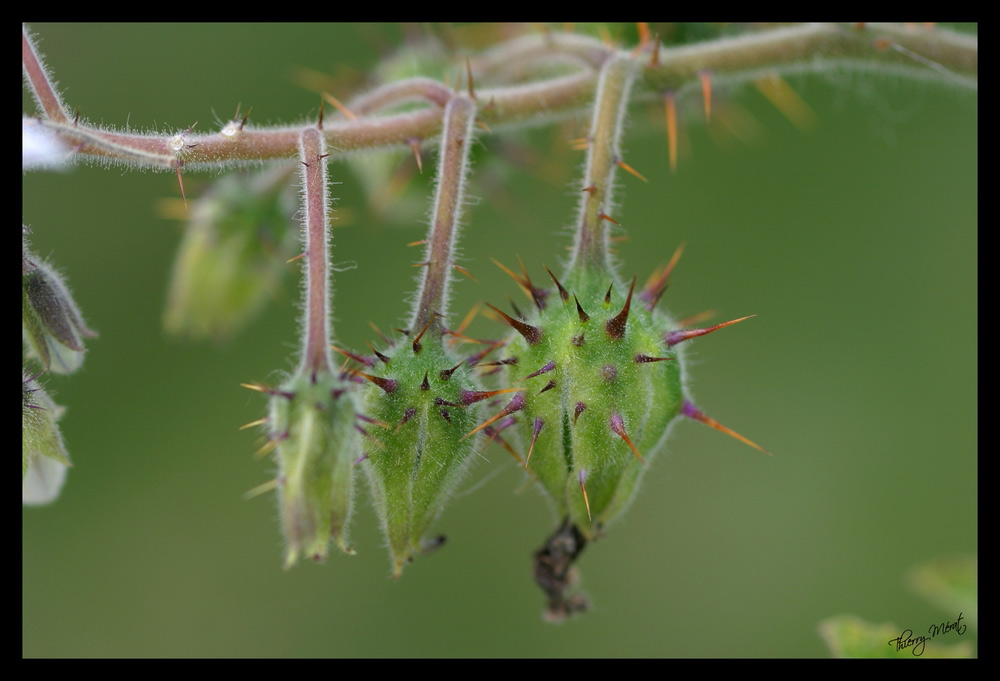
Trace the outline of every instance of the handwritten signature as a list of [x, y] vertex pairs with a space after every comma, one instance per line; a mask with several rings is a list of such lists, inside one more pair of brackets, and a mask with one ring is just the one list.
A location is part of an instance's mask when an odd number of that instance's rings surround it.
[[956, 620], [943, 622], [939, 624], [932, 624], [928, 629], [929, 636], [914, 636], [911, 629], [904, 630], [899, 636], [888, 641], [888, 645], [895, 646], [896, 652], [912, 647], [912, 654], [917, 657], [923, 654], [926, 642], [935, 637], [954, 631], [963, 636], [967, 628], [966, 624], [962, 623], [963, 613], [960, 612]]

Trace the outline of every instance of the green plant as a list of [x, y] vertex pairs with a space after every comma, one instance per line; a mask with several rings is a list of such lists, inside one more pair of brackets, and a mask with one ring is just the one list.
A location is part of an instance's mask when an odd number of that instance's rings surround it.
[[[490, 438], [501, 440], [500, 428], [508, 416], [527, 416], [517, 421], [521, 442], [512, 448], [527, 461], [527, 452], [532, 451], [532, 460], [537, 466], [551, 466], [552, 457], [558, 455], [558, 442], [555, 451], [544, 440], [550, 436], [575, 432], [566, 427], [567, 420], [575, 416], [576, 403], [587, 404], [587, 400], [566, 399], [554, 410], [551, 405], [521, 403], [528, 402], [528, 391], [515, 389], [529, 379], [547, 385], [547, 375], [556, 375], [543, 372], [550, 361], [559, 366], [565, 362], [560, 357], [553, 358], [533, 346], [545, 344], [532, 342], [533, 333], [525, 325], [507, 344], [512, 350], [518, 343], [525, 343], [524, 352], [536, 352], [533, 362], [509, 351], [504, 359], [517, 357], [519, 364], [492, 390], [479, 390], [487, 386], [476, 386], [477, 377], [471, 371], [468, 376], [455, 376], [446, 386], [453, 391], [447, 395], [429, 389], [421, 392], [424, 382], [430, 386], [435, 371], [443, 372], [457, 365], [448, 354], [453, 351], [440, 332], [444, 327], [440, 315], [447, 314], [446, 281], [451, 269], [451, 254], [426, 258], [424, 291], [438, 289], [438, 294], [419, 296], [409, 325], [410, 334], [405, 342], [396, 341], [392, 353], [381, 352], [392, 361], [383, 363], [377, 352], [374, 356], [355, 355], [359, 360], [349, 372], [335, 371], [329, 358], [320, 358], [326, 346], [324, 340], [331, 333], [328, 331], [309, 332], [315, 328], [326, 329], [327, 314], [319, 314], [320, 325], [309, 326], [313, 317], [307, 315], [300, 354], [306, 373], [296, 372], [294, 380], [320, 382], [315, 376], [328, 376], [351, 387], [347, 394], [362, 393], [362, 399], [376, 401], [365, 409], [356, 412], [371, 420], [368, 426], [362, 425], [378, 452], [392, 451], [393, 453], [420, 447], [412, 441], [389, 443], [391, 437], [407, 435], [406, 427], [419, 425], [417, 438], [445, 437], [435, 445], [449, 451], [465, 449], [458, 458], [464, 461], [475, 439], [469, 436], [478, 427], [482, 434], [474, 435], [480, 443]], [[595, 323], [598, 320], [584, 321], [583, 317], [593, 313], [594, 305], [600, 305], [607, 291], [608, 319], [601, 319], [610, 345], [616, 340], [618, 326], [607, 326], [625, 310], [622, 326], [630, 319], [654, 330], [647, 331], [644, 347], [631, 347], [613, 360], [601, 360], [587, 368], [592, 369], [592, 379], [598, 382], [596, 387], [588, 387], [588, 391], [600, 390], [600, 386], [613, 383], [601, 373], [607, 365], [617, 377], [627, 369], [636, 372], [649, 369], [646, 376], [655, 375], [654, 372], [661, 372], [665, 378], [650, 389], [663, 389], [663, 401], [668, 404], [663, 413], [656, 416], [656, 424], [636, 425], [645, 418], [617, 411], [608, 403], [608, 411], [592, 421], [604, 430], [587, 435], [592, 439], [608, 438], [617, 448], [611, 457], [619, 470], [612, 477], [616, 479], [600, 492], [600, 506], [592, 507], [585, 493], [596, 496], [602, 481], [591, 466], [577, 466], [576, 464], [559, 472], [557, 467], [556, 480], [543, 484], [555, 499], [558, 510], [572, 514], [574, 527], [582, 529], [582, 538], [590, 539], [596, 534], [592, 528], [592, 512], [596, 509], [599, 516], [607, 510], [608, 518], [626, 504], [640, 472], [644, 470], [640, 461], [651, 457], [641, 455], [660, 441], [671, 417], [686, 410], [690, 416], [701, 413], [688, 406], [680, 393], [679, 359], [657, 351], [654, 341], [673, 328], [666, 326], [667, 321], [657, 320], [651, 306], [644, 312], [639, 306], [629, 314], [625, 283], [610, 265], [604, 263], [583, 274], [573, 274], [576, 261], [567, 268], [568, 275], [560, 274], [558, 289], [547, 296], [550, 304], [543, 311], [569, 310], [569, 324]], [[190, 130], [180, 135], [170, 135], [156, 141], [165, 146], [166, 152], [145, 147], [145, 142], [109, 140], [71, 123], [71, 117], [66, 114], [60, 136], [69, 140], [76, 153], [91, 153], [102, 159], [119, 158], [124, 164], [146, 163], [175, 171], [181, 177], [179, 164], [182, 160], [184, 170], [196, 169], [200, 159], [210, 164], [232, 161], [225, 151], [213, 146], [210, 139], [196, 138]], [[922, 41], [921, 44], [945, 42], [942, 32], [911, 28], [898, 34], [896, 41], [879, 47], [871, 41], [881, 39], [879, 31], [891, 29], [835, 28], [834, 36], [846, 36], [845, 43], [863, 51], [863, 59], [876, 62], [883, 59], [895, 64], [917, 64], [919, 69], [928, 70], [894, 45], [912, 54], [923, 54], [923, 50], [905, 41]], [[550, 107], [566, 114], [588, 107], [593, 84], [597, 82], [597, 70], [608, 61], [608, 55], [612, 54], [595, 40], [573, 39], [567, 47], [557, 50], [560, 56], [568, 55], [574, 64], [572, 73], [580, 79], [568, 92], [572, 95], [566, 103], [551, 104]], [[687, 97], [700, 97], [701, 81], [692, 70], [679, 69], [675, 74], [666, 66], [670, 61], [666, 55], [661, 58], [659, 67], [646, 65], [652, 63], [648, 54], [622, 61], [638, 68], [645, 68], [646, 77], [634, 99], [661, 99], [665, 91], [671, 93], [667, 99], [672, 107]], [[518, 115], [527, 115], [532, 122], [552, 113], [549, 110], [522, 113], [504, 109], [505, 99], [488, 99], [487, 88], [490, 69], [507, 65], [511, 53], [519, 43], [501, 44], [496, 56], [485, 58], [486, 68], [471, 68], [477, 85], [462, 88], [474, 100], [483, 99], [486, 103], [479, 106], [480, 120], [499, 134], [501, 125]], [[606, 258], [611, 244], [607, 229], [612, 223], [607, 218], [615, 216], [609, 192], [587, 191], [583, 212], [588, 214], [577, 233], [585, 244], [585, 252]], [[456, 101], [451, 90], [426, 81], [414, 81], [411, 85], [436, 104], [409, 114], [413, 126], [388, 134], [378, 144], [395, 140], [397, 146], [408, 146], [407, 142], [418, 132], [420, 137], [429, 137], [440, 123], [440, 105], [444, 101]], [[399, 521], [389, 521], [393, 516], [385, 503], [381, 511], [394, 553], [394, 571], [399, 572], [401, 562], [407, 559], [414, 546], [419, 546], [423, 538], [423, 527], [418, 532], [402, 531], [394, 533], [392, 526], [407, 526], [411, 521], [405, 514]], [[734, 78], [753, 78], [758, 68], [797, 69], [803, 65], [803, 53], [787, 59], [772, 54], [762, 58], [763, 65], [754, 62], [752, 56], [762, 56], [763, 50], [758, 46], [741, 53]], [[425, 429], [437, 419], [450, 424], [446, 418], [433, 413], [434, 406], [478, 423], [479, 425], [470, 427], [456, 425], [454, 434], [430, 435]], [[372, 475], [376, 497], [386, 499], [412, 493], [407, 484], [381, 481], [377, 470]], [[367, 108], [383, 106], [369, 98], [358, 99], [360, 103], [348, 103], [348, 109], [355, 115], [362, 114], [362, 122], [352, 126], [350, 122], [323, 123], [323, 130], [355, 127], [361, 129]], [[293, 133], [282, 133], [288, 139], [272, 154], [277, 158], [294, 154], [299, 136], [304, 135], [306, 130], [318, 129], [317, 121], [300, 126]], [[499, 395], [484, 395], [495, 390], [516, 390], [497, 406], [499, 410], [473, 419], [477, 404]], [[559, 566], [551, 609], [558, 615], [560, 608], [572, 608], [578, 601], [562, 602], [562, 580], [567, 578], [567, 565]], [[278, 425], [292, 416], [280, 413], [274, 406], [268, 428], [280, 452], [285, 428]], [[611, 175], [621, 158], [608, 157], [598, 163], [597, 177], [611, 186]], [[531, 325], [549, 337], [563, 336], [571, 341], [577, 334], [570, 326], [566, 332], [551, 329], [556, 320]], [[656, 303], [669, 271], [654, 280], [654, 285], [643, 289], [644, 303]], [[621, 120], [594, 118], [600, 121], [596, 131], [616, 139], [621, 128]], [[814, 43], [805, 56], [819, 55], [836, 58], [837, 44], [828, 42]], [[238, 114], [224, 127], [222, 137], [238, 138], [244, 132], [244, 119]], [[420, 406], [422, 420], [407, 415], [409, 410], [418, 408], [417, 401], [401, 401], [399, 395], [405, 390], [413, 391], [406, 399], [417, 400], [426, 392], [427, 398]], [[465, 175], [442, 176], [437, 187], [462, 188]], [[543, 296], [526, 275], [519, 278], [529, 293], [532, 301], [538, 302]], [[311, 284], [305, 286], [312, 297], [303, 308], [310, 313], [326, 305], [312, 302], [320, 298]], [[272, 393], [272, 405], [288, 398], [282, 395], [290, 392], [284, 384], [266, 390]], [[944, 57], [936, 57], [937, 63], [946, 62], [953, 69], [948, 78], [968, 77], [954, 74], [954, 70], [969, 69]], [[291, 531], [289, 558], [298, 555], [296, 531]], [[326, 193], [320, 189], [306, 192], [306, 201], [318, 201]], [[617, 481], [625, 475], [628, 490], [616, 499]], [[768, 39], [780, 43], [778, 31], [761, 34], [766, 45]], [[301, 157], [302, 163], [317, 164], [320, 153]], [[311, 273], [307, 281], [326, 281], [325, 273]], [[417, 350], [417, 341], [409, 339], [424, 331], [422, 351]], [[369, 452], [364, 465], [374, 468], [378, 459]], [[624, 392], [629, 399], [635, 400], [635, 393], [642, 389], [633, 386]], [[542, 67], [532, 66], [529, 76], [542, 77]], [[584, 304], [580, 307], [573, 306], [569, 299], [572, 292]], [[546, 390], [545, 400], [562, 394], [561, 390]], [[233, 310], [228, 302], [219, 310], [220, 317]], [[562, 489], [572, 491], [572, 502], [562, 499]], [[394, 373], [404, 358], [413, 365]], [[718, 81], [725, 81], [722, 67], [716, 68]], [[303, 549], [312, 555], [323, 555], [319, 549]], [[430, 250], [435, 242], [433, 230], [427, 244]], [[501, 91], [509, 87], [510, 93], [517, 89], [507, 84], [498, 86]], [[591, 138], [590, 148], [592, 156], [598, 147]], [[629, 330], [624, 335], [631, 343], [633, 333]], [[307, 258], [310, 267], [314, 267], [317, 259]], [[583, 381], [581, 373], [568, 380]], [[459, 387], [458, 379], [469, 381], [464, 387]], [[451, 404], [435, 405], [434, 400], [442, 400]], [[58, 114], [50, 110], [49, 119], [58, 118]], [[594, 184], [587, 181], [582, 184], [586, 189]], [[426, 502], [436, 508], [437, 500]], [[404, 96], [401, 87], [397, 93], [400, 98]], [[352, 462], [363, 455], [358, 451]], [[968, 47], [957, 52], [968, 54]], [[286, 491], [285, 499], [295, 495]], [[314, 253], [314, 248], [305, 248], [308, 253]], [[566, 411], [566, 405], [572, 405], [572, 411]], [[558, 423], [558, 428], [551, 428], [552, 423]], [[559, 94], [553, 87], [550, 94]], [[386, 370], [376, 372], [375, 366]], [[497, 413], [501, 418], [491, 421]], [[396, 486], [394, 492], [384, 491]], [[639, 355], [647, 359], [636, 361]], [[327, 393], [340, 388], [328, 388]], [[282, 454], [283, 462], [290, 458]], [[367, 381], [362, 387], [358, 380]], [[245, 126], [248, 134], [252, 126]], [[58, 128], [58, 119], [52, 125]], [[286, 516], [286, 529], [290, 526]], [[566, 437], [558, 438], [566, 443]], [[546, 544], [550, 549], [554, 542]], [[463, 367], [461, 373], [469, 371]], [[418, 514], [422, 518], [428, 514]]]

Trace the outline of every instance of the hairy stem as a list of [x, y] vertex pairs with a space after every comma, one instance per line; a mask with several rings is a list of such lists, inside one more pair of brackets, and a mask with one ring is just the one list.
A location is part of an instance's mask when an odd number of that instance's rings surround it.
[[61, 100], [46, 72], [44, 65], [26, 26], [22, 26], [22, 55], [23, 75], [31, 88], [36, 101], [49, 120], [56, 122], [67, 122], [68, 118]]
[[472, 99], [463, 95], [456, 95], [448, 103], [445, 109], [437, 183], [430, 229], [427, 242], [424, 276], [411, 329], [419, 330], [433, 320], [432, 326], [439, 326], [441, 318], [446, 316], [455, 245], [461, 215], [465, 183], [469, 168], [469, 157], [473, 141], [473, 125], [476, 114], [476, 106]]
[[305, 289], [304, 340], [300, 371], [310, 371], [314, 375], [331, 372], [329, 352], [330, 326], [329, 260], [326, 154], [323, 135], [318, 128], [306, 128], [301, 132], [299, 144], [302, 169], [303, 199], [303, 237], [305, 249]]
[[613, 183], [616, 167], [621, 160], [619, 144], [627, 112], [628, 98], [635, 68], [632, 59], [620, 54], [607, 62], [601, 72], [595, 100], [594, 110], [588, 142], [588, 150], [580, 210], [573, 251], [573, 259], [568, 267], [585, 266], [609, 272], [613, 271], [609, 253], [609, 227], [612, 209]]
[[[637, 98], [659, 98], [666, 90], [680, 94], [699, 85], [699, 75], [709, 72], [719, 80], [753, 80], [766, 72], [781, 73], [828, 69], [843, 65], [854, 68], [881, 66], [913, 77], [925, 76], [973, 89], [977, 88], [978, 38], [931, 27], [876, 24], [808, 24], [764, 30], [737, 38], [725, 38], [692, 45], [656, 49], [656, 54], [645, 67]], [[232, 121], [214, 134], [137, 135], [92, 127], [69, 119], [25, 28], [22, 55], [24, 74], [46, 119], [42, 124], [56, 132], [81, 157], [134, 166], [167, 169], [208, 167], [293, 158], [297, 153], [299, 134], [306, 125], [259, 128], [244, 125], [245, 121]], [[479, 118], [489, 126], [542, 124], [557, 116], [579, 115], [590, 99], [597, 82], [597, 71], [610, 57], [627, 55], [589, 37], [553, 32], [511, 40], [469, 62], [473, 72], [503, 84], [478, 88]], [[329, 121], [322, 131], [332, 154], [344, 155], [370, 149], [408, 146], [437, 136], [442, 129], [443, 104], [449, 99], [447, 86], [422, 77], [393, 83], [355, 100], [357, 119]], [[428, 102], [427, 108], [379, 116], [370, 114], [394, 104], [416, 99]], [[568, 65], [568, 73], [537, 79], [538, 69], [556, 62]]]

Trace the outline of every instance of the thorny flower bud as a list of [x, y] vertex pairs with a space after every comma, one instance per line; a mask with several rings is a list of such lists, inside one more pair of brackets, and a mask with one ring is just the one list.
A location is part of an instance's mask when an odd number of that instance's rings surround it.
[[586, 269], [574, 269], [562, 285], [566, 295], [537, 295], [539, 311], [531, 323], [517, 322], [506, 347], [507, 357], [518, 359], [507, 366], [506, 382], [524, 387], [525, 405], [516, 429], [526, 454], [527, 466], [553, 500], [560, 517], [568, 516], [586, 539], [593, 539], [630, 504], [647, 462], [683, 406], [681, 367], [676, 349], [668, 348], [664, 340], [665, 319], [633, 303], [633, 290], [623, 291], [606, 277], [589, 276]]
[[83, 338], [97, 336], [86, 325], [62, 277], [50, 266], [25, 250], [22, 280], [22, 326], [24, 339], [45, 369], [58, 373], [70, 373], [79, 368], [83, 361], [84, 351]]
[[303, 371], [291, 377], [278, 389], [270, 390], [269, 417], [270, 438], [275, 444], [280, 469], [277, 482], [283, 525], [287, 546], [285, 565], [289, 568], [302, 556], [320, 561], [325, 558], [330, 537], [343, 552], [354, 553], [347, 543], [347, 526], [351, 510], [353, 462], [359, 454], [354, 400], [348, 384], [342, 377]]
[[49, 503], [57, 498], [65, 478], [67, 468], [70, 464], [57, 422], [64, 409], [57, 406], [37, 382], [36, 377], [23, 372], [22, 385], [22, 500], [24, 504], [37, 505]]
[[288, 182], [289, 170], [278, 168], [250, 180], [237, 172], [218, 179], [209, 191], [192, 205], [192, 214], [175, 260], [163, 321], [168, 332], [200, 340], [207, 337], [222, 339], [232, 335], [256, 314], [276, 290], [287, 267], [286, 262], [294, 253], [298, 237], [291, 218], [295, 208], [295, 196]]
[[486, 393], [476, 391], [466, 364], [449, 356], [438, 339], [420, 338], [417, 331], [410, 330], [412, 342], [398, 344], [396, 352], [369, 370], [358, 374], [372, 383], [363, 394], [362, 410], [366, 417], [364, 444], [364, 465], [370, 481], [376, 508], [389, 543], [394, 576], [399, 577], [405, 563], [412, 561], [414, 556], [439, 546], [444, 537], [429, 536], [430, 527], [467, 467], [475, 439], [470, 436], [476, 427], [475, 403], [486, 398]]

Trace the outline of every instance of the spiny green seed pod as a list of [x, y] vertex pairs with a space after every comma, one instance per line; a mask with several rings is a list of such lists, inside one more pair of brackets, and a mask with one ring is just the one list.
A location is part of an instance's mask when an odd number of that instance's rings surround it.
[[354, 553], [347, 543], [347, 527], [351, 510], [353, 462], [359, 455], [355, 405], [350, 383], [341, 377], [304, 371], [290, 378], [277, 389], [270, 390], [268, 425], [271, 439], [275, 444], [280, 469], [277, 482], [284, 531], [287, 544], [286, 567], [292, 566], [302, 555], [319, 561], [325, 558], [330, 537], [345, 553]]
[[399, 576], [405, 563], [412, 561], [414, 556], [439, 546], [444, 538], [427, 536], [430, 528], [466, 468], [473, 450], [476, 423], [475, 404], [498, 394], [476, 390], [467, 363], [450, 356], [438, 338], [427, 338], [421, 332], [411, 342], [398, 344], [390, 354], [377, 353], [378, 360], [365, 358], [369, 370], [356, 373], [373, 384], [363, 392], [361, 409], [367, 419], [364, 463], [370, 482], [376, 508], [390, 547], [394, 576]]
[[78, 369], [82, 364], [85, 351], [82, 339], [98, 335], [88, 328], [61, 275], [50, 266], [37, 258], [29, 259], [25, 256], [22, 277], [22, 317], [23, 337], [45, 369], [58, 373], [68, 374]]
[[506, 382], [524, 388], [525, 404], [515, 427], [526, 453], [526, 465], [553, 500], [561, 517], [568, 516], [586, 539], [592, 539], [631, 502], [645, 467], [684, 404], [680, 354], [663, 340], [669, 323], [664, 316], [633, 304], [634, 284], [626, 293], [605, 277], [587, 276], [588, 271], [575, 268], [559, 286], [556, 299], [525, 281], [539, 310], [530, 324], [500, 313], [514, 330], [507, 343]]
[[49, 503], [58, 496], [65, 478], [66, 470], [70, 463], [57, 422], [64, 410], [56, 405], [48, 394], [37, 382], [36, 377], [23, 373], [22, 384], [22, 500], [24, 504], [36, 505]]
[[279, 168], [250, 179], [239, 173], [232, 173], [216, 181], [210, 190], [192, 205], [191, 216], [174, 263], [163, 321], [166, 331], [198, 340], [210, 337], [217, 340], [230, 337], [254, 316], [275, 292], [287, 267], [285, 263], [293, 253], [298, 237], [291, 218], [295, 208], [295, 196], [288, 182], [289, 170]]

